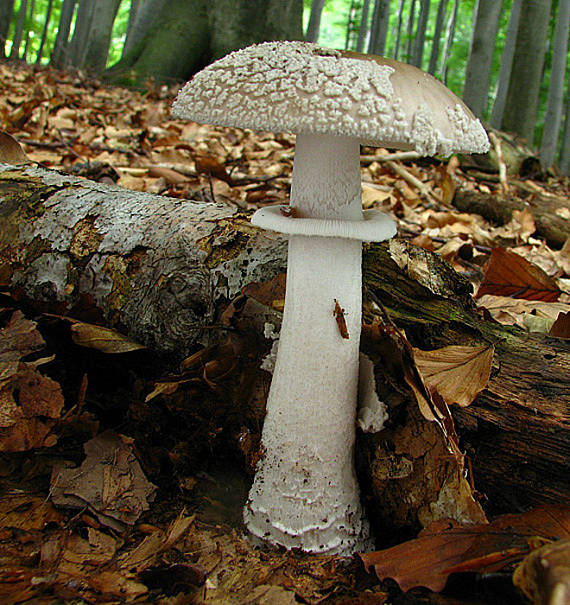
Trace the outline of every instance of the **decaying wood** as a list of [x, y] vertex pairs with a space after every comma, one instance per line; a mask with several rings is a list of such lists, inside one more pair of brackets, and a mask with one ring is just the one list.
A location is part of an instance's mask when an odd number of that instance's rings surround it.
[[[69, 315], [115, 327], [153, 349], [179, 359], [210, 342], [226, 305], [247, 285], [268, 281], [284, 271], [286, 264], [286, 241], [277, 235], [259, 233], [237, 209], [197, 202], [176, 200], [90, 182], [36, 167], [0, 165], [0, 287], [34, 309]], [[476, 489], [483, 491], [490, 511], [511, 511], [540, 503], [567, 500], [570, 487], [568, 456], [570, 449], [570, 348], [567, 341], [533, 334], [484, 319], [475, 308], [468, 283], [434, 255], [396, 240], [390, 243], [366, 247], [364, 258], [365, 322], [372, 324], [386, 314], [416, 347], [428, 350], [451, 344], [496, 345], [491, 382], [471, 406], [453, 412], [462, 450], [469, 456]], [[391, 406], [392, 420], [388, 430], [361, 440], [364, 457], [375, 463], [389, 455], [394, 471], [391, 476], [384, 465], [380, 479], [368, 470], [378, 506], [389, 513], [405, 499], [408, 509], [401, 521], [418, 521], [421, 502], [414, 504], [399, 485], [399, 477], [410, 476], [401, 450], [387, 451], [396, 428], [412, 417], [413, 396], [392, 359], [373, 342], [363, 341], [363, 348], [376, 365], [378, 395]]]
[[455, 194], [453, 204], [459, 211], [478, 214], [493, 223], [501, 225], [508, 223], [513, 218], [513, 210], [519, 210], [530, 209], [535, 219], [538, 236], [543, 237], [553, 248], [560, 248], [569, 236], [570, 201], [566, 198], [542, 194], [538, 192], [531, 193], [524, 198], [509, 196], [500, 196], [463, 189], [458, 189]]
[[0, 283], [21, 301], [30, 303], [39, 310], [65, 314], [119, 328], [151, 349], [182, 358], [199, 345], [207, 344], [221, 302], [233, 299], [245, 283], [263, 280], [285, 269], [285, 241], [265, 237], [249, 224], [247, 218], [227, 206], [176, 200], [92, 182], [35, 167], [8, 168], [5, 164], [0, 170]]

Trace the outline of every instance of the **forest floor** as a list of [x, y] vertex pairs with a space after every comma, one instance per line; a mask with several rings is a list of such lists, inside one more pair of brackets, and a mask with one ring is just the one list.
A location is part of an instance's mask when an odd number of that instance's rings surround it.
[[[524, 549], [489, 573], [488, 560], [451, 579], [440, 592], [417, 587], [404, 594], [395, 580], [380, 581], [364, 569], [361, 559], [262, 551], [251, 546], [242, 534], [241, 509], [251, 480], [246, 433], [241, 448], [220, 445], [221, 428], [214, 414], [197, 408], [193, 430], [168, 452], [147, 424], [155, 422], [145, 403], [159, 362], [150, 352], [134, 351], [116, 356], [76, 344], [68, 324], [52, 317], [26, 317], [5, 291], [0, 297], [0, 403], [13, 406], [14, 397], [41, 402], [47, 411], [19, 424], [16, 433], [0, 413], [0, 603], [85, 603], [152, 602], [168, 604], [201, 603], [378, 603], [503, 604], [524, 602], [511, 583], [512, 570], [528, 551]], [[294, 155], [294, 137], [214, 127], [170, 119], [170, 108], [175, 91], [149, 86], [143, 93], [111, 87], [77, 74], [0, 63], [0, 128], [18, 140], [29, 159], [49, 168], [104, 182], [172, 197], [205, 200], [249, 211], [268, 203], [287, 203]], [[477, 215], [456, 210], [452, 204], [457, 189], [525, 201], [538, 196], [557, 201], [558, 218], [570, 220], [570, 181], [549, 173], [514, 174], [500, 179], [498, 169], [486, 171], [464, 159], [434, 160], [364, 148], [362, 157], [363, 205], [387, 211], [398, 223], [399, 235], [428, 250], [435, 250], [473, 283], [479, 301], [497, 321], [570, 338], [570, 238], [557, 249], [536, 235], [536, 220], [530, 209], [515, 210], [507, 224], [492, 223]], [[489, 277], [489, 266], [496, 249], [508, 249], [513, 255], [496, 257], [494, 278]], [[12, 152], [0, 143], [0, 161], [9, 159]], [[532, 277], [532, 298], [521, 291], [529, 288], [529, 273]], [[550, 519], [561, 513], [551, 509], [542, 516]], [[107, 464], [111, 451], [116, 464]]]

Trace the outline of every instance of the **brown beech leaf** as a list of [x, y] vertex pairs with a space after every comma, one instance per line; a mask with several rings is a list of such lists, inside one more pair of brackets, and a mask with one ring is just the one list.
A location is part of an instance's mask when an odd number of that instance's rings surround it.
[[17, 165], [26, 164], [31, 162], [16, 139], [9, 134], [3, 131], [0, 131], [0, 161], [8, 164]]
[[0, 362], [14, 361], [19, 360], [31, 353], [43, 348], [45, 343], [37, 328], [37, 323], [24, 317], [21, 311], [14, 311], [5, 327], [0, 329]]
[[210, 175], [231, 185], [233, 181], [232, 177], [227, 173], [225, 165], [217, 158], [210, 155], [197, 155], [194, 157], [197, 172]]
[[140, 515], [149, 508], [149, 502], [153, 500], [156, 488], [152, 483], [148, 482], [133, 451], [133, 440], [110, 430], [96, 436], [84, 445], [86, 457], [79, 468], [54, 468], [51, 480], [51, 497], [54, 505], [75, 508], [87, 508], [95, 514], [100, 522], [118, 531], [124, 530], [125, 524], [133, 525]]
[[555, 337], [567, 339], [570, 339], [570, 311], [565, 313], [560, 313], [554, 323], [551, 327], [549, 334]]
[[516, 254], [505, 249], [495, 247], [492, 251], [484, 279], [480, 285], [476, 295], [477, 298], [487, 294], [532, 300], [538, 300], [550, 302], [556, 302], [560, 295], [560, 291], [554, 279], [547, 275], [542, 269]]
[[430, 392], [437, 391], [448, 406], [455, 403], [462, 407], [466, 407], [472, 403], [478, 393], [485, 388], [489, 380], [495, 345], [474, 347], [452, 345], [435, 350], [427, 351], [413, 348], [414, 361], [424, 381]]
[[112, 329], [105, 327], [73, 320], [71, 320], [71, 328], [73, 341], [77, 344], [88, 348], [92, 348], [104, 353], [112, 354], [123, 353], [144, 349], [145, 347]]
[[486, 572], [497, 571], [512, 563], [519, 561], [529, 552], [529, 537], [538, 536], [548, 539], [558, 539], [570, 537], [570, 506], [558, 506], [550, 505], [537, 508], [520, 515], [502, 515], [489, 524], [460, 525], [445, 521], [436, 522], [421, 532], [418, 538], [385, 550], [359, 555], [368, 571], [374, 568], [378, 579], [393, 578], [404, 592], [419, 585], [437, 592], [443, 589], [450, 574], [469, 571]]

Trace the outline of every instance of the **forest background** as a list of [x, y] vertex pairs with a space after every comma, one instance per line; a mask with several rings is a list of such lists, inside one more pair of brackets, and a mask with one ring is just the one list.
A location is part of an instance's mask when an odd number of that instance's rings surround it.
[[0, 5], [0, 43], [7, 58], [58, 67], [72, 67], [102, 76], [114, 83], [141, 86], [150, 78], [163, 84], [185, 80], [212, 60], [249, 43], [272, 39], [305, 39], [335, 48], [345, 48], [388, 56], [414, 64], [441, 79], [491, 127], [515, 133], [540, 152], [543, 169], [556, 165], [562, 174], [570, 174], [570, 103], [568, 99], [568, 31], [570, 0], [218, 0], [209, 3], [199, 0], [5, 0]]

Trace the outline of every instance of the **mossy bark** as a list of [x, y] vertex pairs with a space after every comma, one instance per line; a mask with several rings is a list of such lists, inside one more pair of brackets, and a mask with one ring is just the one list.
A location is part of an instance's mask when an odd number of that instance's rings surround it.
[[273, 39], [302, 39], [302, 0], [173, 0], [165, 3], [148, 34], [115, 65], [106, 72], [106, 78], [115, 84], [130, 85], [140, 85], [150, 78], [160, 83], [180, 82], [188, 79], [206, 65], [231, 51], [251, 44]]

